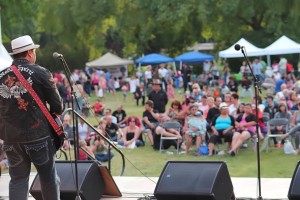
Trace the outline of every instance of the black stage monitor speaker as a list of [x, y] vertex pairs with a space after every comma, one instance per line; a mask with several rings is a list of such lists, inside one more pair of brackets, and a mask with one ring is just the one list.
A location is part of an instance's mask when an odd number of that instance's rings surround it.
[[[78, 185], [79, 191], [81, 191], [80, 195], [81, 199], [86, 200], [99, 200], [104, 192], [105, 188], [104, 180], [99, 168], [99, 164], [94, 161], [77, 161], [78, 177]], [[70, 161], [57, 161], [56, 164], [57, 173], [60, 178], [61, 185], [60, 186], [60, 196], [62, 200], [74, 200], [77, 194], [76, 189], [75, 168], [75, 164], [73, 160], [72, 164]], [[31, 186], [30, 191], [31, 195], [37, 200], [42, 200], [42, 197], [39, 177], [37, 174]]]
[[289, 200], [300, 200], [300, 161], [299, 161], [294, 172], [292, 180], [290, 186], [289, 190], [288, 195]]
[[233, 187], [227, 167], [226, 162], [208, 162], [204, 161], [199, 162], [187, 161], [168, 161], [163, 170], [160, 176], [154, 192], [154, 196], [159, 200], [180, 200], [184, 199], [195, 200], [225, 200], [234, 199]]

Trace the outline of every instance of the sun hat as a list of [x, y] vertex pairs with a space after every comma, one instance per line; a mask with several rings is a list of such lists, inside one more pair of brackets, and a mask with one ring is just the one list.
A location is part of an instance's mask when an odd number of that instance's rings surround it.
[[219, 109], [227, 109], [228, 107], [228, 105], [227, 104], [223, 102], [223, 103], [220, 104]]
[[13, 55], [17, 54], [33, 49], [39, 48], [41, 46], [39, 45], [34, 43], [32, 39], [29, 35], [25, 35], [12, 40], [11, 43], [12, 53], [9, 54], [11, 55]]

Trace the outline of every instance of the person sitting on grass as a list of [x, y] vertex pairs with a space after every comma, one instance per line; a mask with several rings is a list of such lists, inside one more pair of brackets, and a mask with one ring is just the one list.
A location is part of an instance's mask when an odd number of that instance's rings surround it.
[[87, 144], [85, 140], [79, 140], [79, 160], [90, 160], [89, 156], [93, 158], [95, 158], [95, 156], [91, 147], [92, 146], [87, 146]]
[[122, 135], [122, 131], [118, 126], [118, 125], [112, 122], [112, 118], [111, 116], [108, 116], [104, 117], [104, 119], [106, 121], [105, 132], [105, 136], [112, 141], [116, 142], [120, 139]]
[[[109, 148], [107, 144], [105, 144], [104, 140], [99, 136], [97, 135], [93, 141], [91, 143], [91, 150], [93, 153], [97, 161], [104, 162], [108, 161], [114, 157], [114, 153], [107, 148]], [[99, 130], [100, 132], [102, 131], [100, 130]]]
[[184, 130], [185, 128], [186, 144], [186, 154], [189, 154], [191, 143], [192, 145], [192, 141], [193, 137], [196, 137], [196, 151], [195, 156], [200, 156], [199, 152], [198, 150], [201, 144], [201, 141], [205, 142], [205, 138], [207, 122], [206, 121], [202, 114], [202, 112], [197, 108], [198, 106], [194, 104], [195, 105], [191, 105], [189, 109], [190, 110], [190, 114], [186, 119], [184, 124], [185, 124]]
[[135, 117], [131, 116], [129, 116], [127, 122], [128, 120], [128, 124], [123, 130], [123, 134], [122, 139], [118, 141], [118, 144], [125, 147], [130, 148], [140, 147], [145, 145], [145, 144], [143, 140], [140, 127], [137, 125], [138, 121]]
[[93, 108], [95, 115], [103, 115], [103, 111], [105, 106], [104, 104], [101, 104], [100, 99], [101, 98], [97, 99], [94, 105], [93, 104]]
[[229, 155], [234, 156], [235, 156], [236, 152], [236, 151], [243, 143], [245, 141], [251, 137], [252, 137], [255, 135], [255, 131], [256, 117], [252, 112], [252, 105], [248, 103], [249, 104], [245, 104], [244, 109], [244, 113], [240, 114], [237, 118], [235, 122], [235, 126], [237, 131], [234, 134], [232, 140], [231, 148], [228, 152]]
[[121, 105], [122, 104], [118, 105], [116, 109], [112, 114], [112, 116], [114, 116], [117, 120], [117, 124], [120, 128], [124, 128], [126, 126], [127, 116], [127, 115], [124, 109], [123, 110], [123, 106]]

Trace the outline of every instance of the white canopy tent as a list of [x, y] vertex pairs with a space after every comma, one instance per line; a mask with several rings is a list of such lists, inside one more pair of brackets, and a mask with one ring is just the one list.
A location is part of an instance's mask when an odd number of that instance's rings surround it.
[[118, 77], [122, 76], [122, 69], [123, 71], [125, 67], [125, 76], [127, 76], [127, 65], [135, 63], [131, 60], [123, 59], [109, 52], [99, 58], [92, 61], [86, 63], [86, 66], [92, 68], [103, 69], [107, 69], [113, 76]]
[[270, 45], [268, 46], [264, 49], [266, 54], [268, 58], [268, 63], [269, 67], [271, 63], [270, 59], [270, 55], [274, 55], [293, 54], [300, 53], [300, 44], [298, 43], [297, 43], [286, 36], [284, 35], [278, 39]]
[[243, 54], [239, 51], [235, 50], [234, 46], [237, 44], [238, 44], [241, 46], [245, 47], [245, 50], [247, 54], [247, 56], [251, 57], [252, 56], [261, 56], [266, 55], [264, 49], [260, 48], [257, 47], [252, 44], [245, 39], [243, 38], [241, 38], [241, 39], [232, 45], [232, 46], [225, 50], [219, 52], [219, 57], [226, 58], [234, 58], [243, 57]]

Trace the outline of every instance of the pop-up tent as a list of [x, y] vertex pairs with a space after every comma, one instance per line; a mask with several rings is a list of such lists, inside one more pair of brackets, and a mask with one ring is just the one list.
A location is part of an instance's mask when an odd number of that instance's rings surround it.
[[86, 66], [91, 67], [104, 67], [119, 66], [131, 64], [133, 64], [133, 61], [131, 60], [123, 59], [113, 54], [108, 52], [109, 53], [107, 53], [99, 58], [96, 59], [87, 63], [86, 62]]
[[177, 62], [188, 63], [193, 63], [202, 62], [208, 60], [214, 60], [214, 56], [207, 54], [202, 53], [195, 51], [190, 51], [192, 52], [188, 52], [180, 55], [175, 58], [176, 63]]
[[276, 55], [289, 54], [293, 54], [300, 53], [300, 44], [298, 43], [297, 43], [286, 36], [284, 35], [271, 44], [264, 49], [266, 53], [269, 67], [271, 63], [270, 59], [270, 55]]
[[109, 71], [113, 76], [118, 77], [122, 76], [123, 75], [127, 76], [127, 65], [135, 63], [131, 60], [123, 59], [109, 52], [99, 58], [94, 60], [87, 63], [86, 62], [86, 66], [90, 68], [105, 69]]
[[274, 55], [289, 54], [300, 53], [300, 44], [298, 43], [297, 43], [286, 36], [284, 35], [278, 39], [270, 45], [268, 46], [264, 49], [267, 55]]
[[241, 38], [241, 39], [232, 45], [232, 46], [225, 50], [219, 52], [219, 57], [226, 58], [234, 58], [243, 57], [243, 55], [241, 51], [234, 50], [236, 49], [233, 47], [237, 44], [244, 47], [247, 54], [247, 56], [251, 57], [252, 56], [261, 56], [266, 55], [264, 49], [260, 48], [257, 47], [252, 44], [245, 39], [243, 38]]
[[155, 65], [163, 63], [174, 62], [174, 59], [160, 54], [152, 53], [153, 54], [149, 54], [142, 57], [136, 60], [136, 64], [140, 66], [151, 65]]

